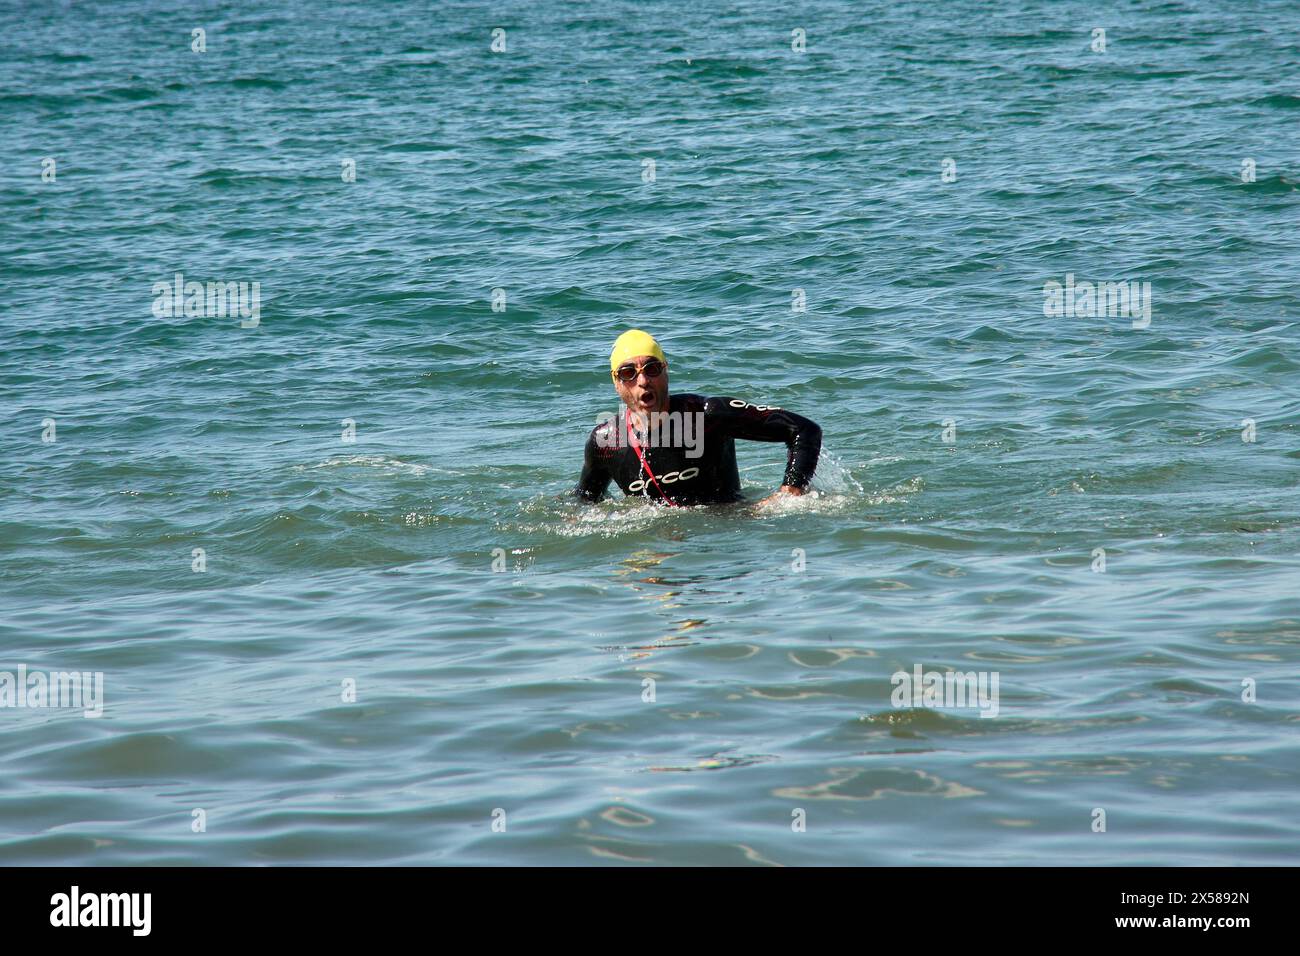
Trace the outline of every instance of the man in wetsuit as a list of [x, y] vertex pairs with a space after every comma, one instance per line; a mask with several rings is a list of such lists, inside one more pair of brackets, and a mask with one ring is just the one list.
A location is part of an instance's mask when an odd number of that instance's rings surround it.
[[734, 439], [785, 443], [788, 451], [782, 487], [765, 502], [784, 494], [804, 495], [816, 468], [821, 444], [821, 428], [809, 419], [773, 406], [750, 404], [734, 398], [669, 393], [667, 360], [655, 339], [641, 330], [631, 330], [618, 337], [611, 355], [611, 376], [625, 408], [594, 428], [586, 444], [584, 466], [574, 494], [587, 501], [600, 501], [612, 479], [624, 492], [677, 506], [743, 501], [735, 454]]

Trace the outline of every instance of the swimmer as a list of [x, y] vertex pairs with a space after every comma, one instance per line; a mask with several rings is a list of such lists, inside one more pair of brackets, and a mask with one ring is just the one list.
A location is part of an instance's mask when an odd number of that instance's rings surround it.
[[807, 491], [817, 465], [822, 435], [820, 427], [809, 419], [774, 406], [756, 405], [728, 397], [708, 397], [686, 393], [669, 395], [668, 362], [654, 337], [635, 329], [620, 335], [610, 356], [611, 378], [624, 407], [614, 416], [596, 426], [586, 444], [583, 471], [573, 494], [586, 501], [600, 501], [612, 479], [626, 495], [642, 496], [671, 505], [710, 504], [743, 501], [734, 448], [734, 439], [785, 443], [788, 452], [781, 489], [758, 503], [766, 504], [786, 495], [802, 495]]

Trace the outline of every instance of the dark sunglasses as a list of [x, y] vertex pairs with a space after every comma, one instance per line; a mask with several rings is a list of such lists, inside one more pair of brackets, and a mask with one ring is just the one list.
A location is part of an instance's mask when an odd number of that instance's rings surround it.
[[649, 378], [656, 378], [664, 372], [666, 365], [655, 358], [640, 366], [630, 363], [620, 366], [616, 371], [616, 375], [619, 381], [625, 383], [630, 383], [635, 381], [642, 371]]

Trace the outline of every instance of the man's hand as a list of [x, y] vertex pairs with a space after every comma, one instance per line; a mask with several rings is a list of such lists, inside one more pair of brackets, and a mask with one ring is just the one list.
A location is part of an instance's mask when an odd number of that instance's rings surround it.
[[782, 485], [778, 491], [760, 500], [755, 504], [759, 507], [764, 507], [775, 503], [780, 500], [783, 496], [788, 495], [800, 496], [806, 493], [804, 489], [788, 485]]

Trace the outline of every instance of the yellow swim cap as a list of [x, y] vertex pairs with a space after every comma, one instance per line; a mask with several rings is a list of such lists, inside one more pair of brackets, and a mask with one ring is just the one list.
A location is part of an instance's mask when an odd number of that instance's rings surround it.
[[664, 353], [655, 339], [647, 333], [638, 329], [632, 329], [620, 335], [614, 344], [610, 359], [611, 377], [617, 380], [616, 371], [619, 366], [638, 356], [652, 356], [666, 363]]

